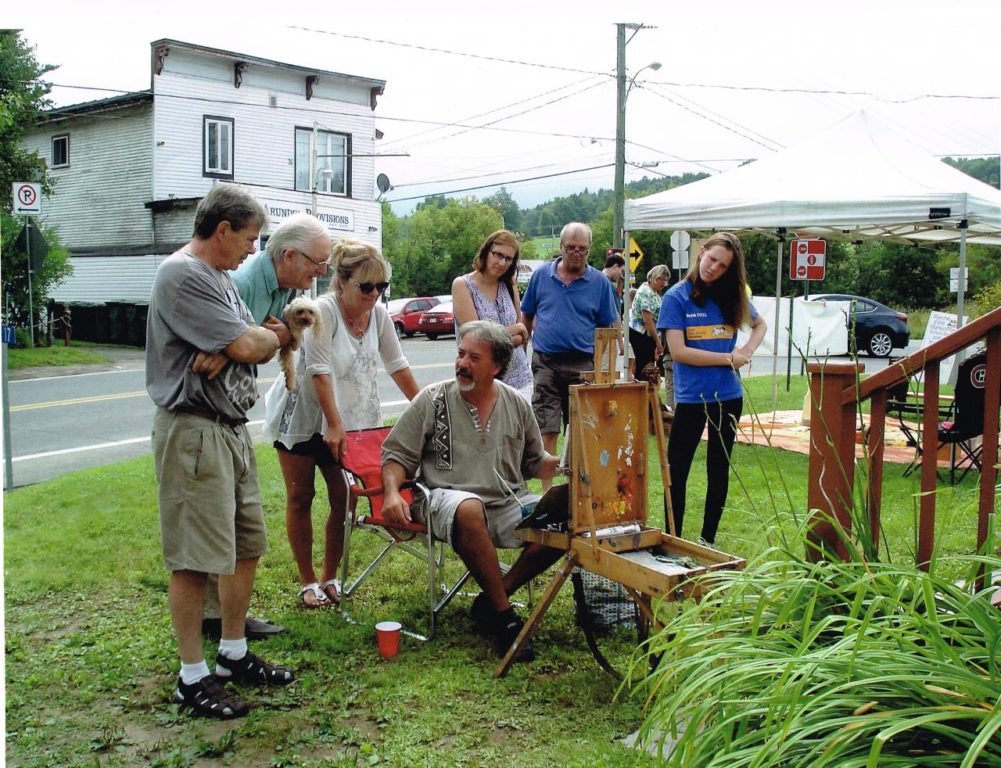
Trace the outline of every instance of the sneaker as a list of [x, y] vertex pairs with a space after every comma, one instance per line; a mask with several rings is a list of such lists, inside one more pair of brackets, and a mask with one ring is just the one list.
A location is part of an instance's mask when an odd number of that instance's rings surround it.
[[[245, 624], [245, 635], [248, 640], [256, 640], [267, 639], [285, 631], [285, 628], [266, 619], [257, 619], [248, 615]], [[207, 617], [202, 619], [202, 634], [210, 639], [219, 640], [221, 636], [221, 619], [217, 617]]]
[[496, 611], [485, 593], [481, 592], [473, 600], [470, 610], [471, 617], [476, 625], [477, 630], [483, 633], [488, 633], [492, 632], [497, 615]]
[[179, 676], [174, 700], [183, 707], [189, 707], [194, 715], [223, 719], [232, 719], [244, 716], [248, 711], [247, 705], [233, 692], [225, 689], [214, 675], [210, 674], [191, 684], [185, 684]]
[[718, 551], [716, 547], [714, 542], [708, 541], [700, 536], [696, 541], [697, 545], [698, 545], [711, 550]]
[[[495, 652], [500, 656], [504, 657], [522, 630], [524, 623], [512, 607], [507, 610], [496, 614], [493, 632], [493, 644]], [[512, 662], [529, 662], [535, 660], [535, 654], [529, 637], [520, 645], [513, 658]]]
[[215, 676], [222, 682], [231, 680], [235, 682], [247, 684], [283, 686], [293, 682], [294, 678], [292, 671], [287, 667], [269, 664], [249, 651], [241, 659], [232, 659], [224, 656], [220, 653], [216, 658], [216, 669]]

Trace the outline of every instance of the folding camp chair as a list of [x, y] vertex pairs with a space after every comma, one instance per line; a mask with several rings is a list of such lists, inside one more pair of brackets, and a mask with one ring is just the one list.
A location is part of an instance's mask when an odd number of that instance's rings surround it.
[[985, 419], [986, 352], [971, 356], [959, 366], [954, 398], [949, 418], [941, 423], [938, 430], [939, 448], [950, 445], [950, 482], [955, 485], [957, 471], [963, 470], [959, 477], [960, 483], [972, 468], [981, 469], [982, 442], [975, 440], [983, 435]]
[[[906, 478], [919, 467], [923, 450], [922, 441], [922, 421], [925, 408], [922, 396], [910, 390], [910, 383], [907, 379], [887, 390], [886, 412], [887, 416], [896, 416], [900, 430], [908, 446], [914, 449], [914, 457], [902, 473]], [[938, 421], [952, 417], [951, 405], [941, 404], [938, 409]]]
[[[348, 489], [345, 513], [344, 551], [341, 564], [342, 600], [350, 599], [360, 586], [384, 563], [391, 552], [398, 550], [406, 552], [426, 562], [428, 570], [428, 592], [430, 613], [428, 639], [434, 634], [439, 613], [459, 591], [471, 575], [467, 571], [451, 588], [439, 582], [444, 563], [447, 545], [434, 539], [425, 524], [409, 523], [402, 526], [391, 524], [382, 516], [384, 497], [381, 479], [381, 447], [391, 428], [381, 427], [348, 432], [343, 472]], [[349, 580], [352, 534], [356, 529], [372, 533], [382, 540], [382, 549], [353, 580]], [[417, 482], [408, 481], [402, 489], [404, 497], [412, 506], [426, 503], [429, 491]], [[368, 499], [368, 514], [359, 514], [357, 501]]]

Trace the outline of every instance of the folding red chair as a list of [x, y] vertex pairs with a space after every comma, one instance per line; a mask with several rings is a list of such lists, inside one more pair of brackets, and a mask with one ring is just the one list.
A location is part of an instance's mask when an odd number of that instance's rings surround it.
[[[426, 562], [428, 570], [428, 592], [430, 613], [428, 638], [433, 637], [439, 613], [459, 591], [471, 575], [467, 571], [451, 588], [439, 582], [444, 562], [447, 544], [433, 539], [425, 525], [414, 523], [399, 526], [389, 523], [382, 515], [384, 496], [381, 478], [381, 447], [391, 428], [381, 427], [348, 432], [343, 472], [348, 489], [344, 522], [344, 549], [341, 566], [342, 600], [350, 599], [360, 586], [385, 562], [388, 555], [395, 550], [402, 550]], [[352, 534], [357, 529], [373, 533], [382, 540], [383, 546], [377, 556], [366, 565], [353, 581], [349, 580]], [[415, 499], [424, 504], [428, 496], [428, 490], [415, 481], [408, 481], [403, 488], [404, 498], [412, 505]], [[367, 498], [369, 509], [367, 514], [359, 514], [357, 501]]]

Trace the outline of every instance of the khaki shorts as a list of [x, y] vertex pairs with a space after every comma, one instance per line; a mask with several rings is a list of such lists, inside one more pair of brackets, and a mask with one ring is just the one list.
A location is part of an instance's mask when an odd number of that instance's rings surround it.
[[[487, 529], [494, 546], [500, 548], [517, 548], [525, 545], [515, 534], [515, 526], [526, 516], [530, 514], [535, 504], [541, 497], [536, 494], [524, 493], [504, 508], [492, 508], [486, 512]], [[445, 541], [454, 548], [453, 533], [455, 516], [459, 505], [469, 499], [481, 500], [476, 494], [450, 489], [432, 489], [428, 506], [431, 521], [431, 531], [434, 538]], [[414, 507], [414, 519], [427, 525], [420, 509]]]
[[593, 355], [586, 353], [580, 353], [549, 355], [534, 351], [532, 361], [532, 368], [534, 381], [533, 408], [541, 434], [557, 434], [563, 431], [569, 419], [569, 386], [582, 383], [582, 372], [594, 370]]
[[170, 571], [186, 570], [219, 574], [233, 574], [237, 560], [259, 558], [267, 549], [267, 537], [259, 488], [255, 454], [246, 425], [228, 425], [198, 416], [171, 412], [159, 407], [154, 417], [152, 441], [156, 475], [159, 482], [159, 507], [164, 561]]

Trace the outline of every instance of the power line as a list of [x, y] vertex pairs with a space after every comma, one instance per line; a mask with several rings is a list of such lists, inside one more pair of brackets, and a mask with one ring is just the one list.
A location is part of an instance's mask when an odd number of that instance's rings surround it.
[[773, 152], [776, 151], [774, 147], [768, 145], [744, 132], [737, 130], [731, 125], [729, 125], [704, 114], [691, 107], [687, 106], [676, 99], [666, 95], [652, 88], [649, 88], [650, 92], [665, 100], [710, 122], [724, 129], [763, 147]]
[[500, 122], [529, 114], [545, 107], [552, 105], [581, 94], [605, 84], [603, 81], [585, 87], [578, 90], [513, 114], [499, 117], [492, 121], [473, 126], [467, 127], [441, 137], [426, 140], [417, 144], [403, 144], [404, 148], [411, 149], [417, 146], [421, 146], [461, 135], [473, 130], [489, 128]]
[[613, 73], [589, 70], [502, 58], [409, 43], [405, 43], [363, 36], [293, 25], [288, 25], [288, 28], [314, 33], [350, 39], [430, 52], [508, 64], [538, 68], [556, 71], [561, 71], [593, 75], [602, 75], [613, 77]]
[[777, 93], [792, 93], [822, 95], [866, 96], [889, 104], [902, 104], [925, 99], [957, 99], [980, 100], [1001, 100], [1000, 96], [991, 95], [951, 94], [922, 94], [904, 99], [893, 99], [866, 91], [830, 89], [786, 88], [763, 86], [738, 86], [722, 84], [690, 83], [650, 80], [653, 84], [675, 87], [717, 89], [739, 91], [755, 91]]
[[444, 196], [494, 187], [511, 185], [575, 174], [613, 167], [613, 162], [601, 165], [543, 175], [495, 183], [450, 190], [388, 200], [389, 203], [401, 202], [430, 197]]
[[[477, 119], [508, 109], [525, 104], [536, 99], [553, 94], [565, 89], [579, 85], [586, 82], [593, 77], [588, 77], [529, 97], [461, 119], [464, 121], [469, 121]], [[441, 129], [436, 128], [432, 128], [409, 136], [391, 140], [384, 142], [388, 145], [409, 141], [424, 135], [434, 132]]]

